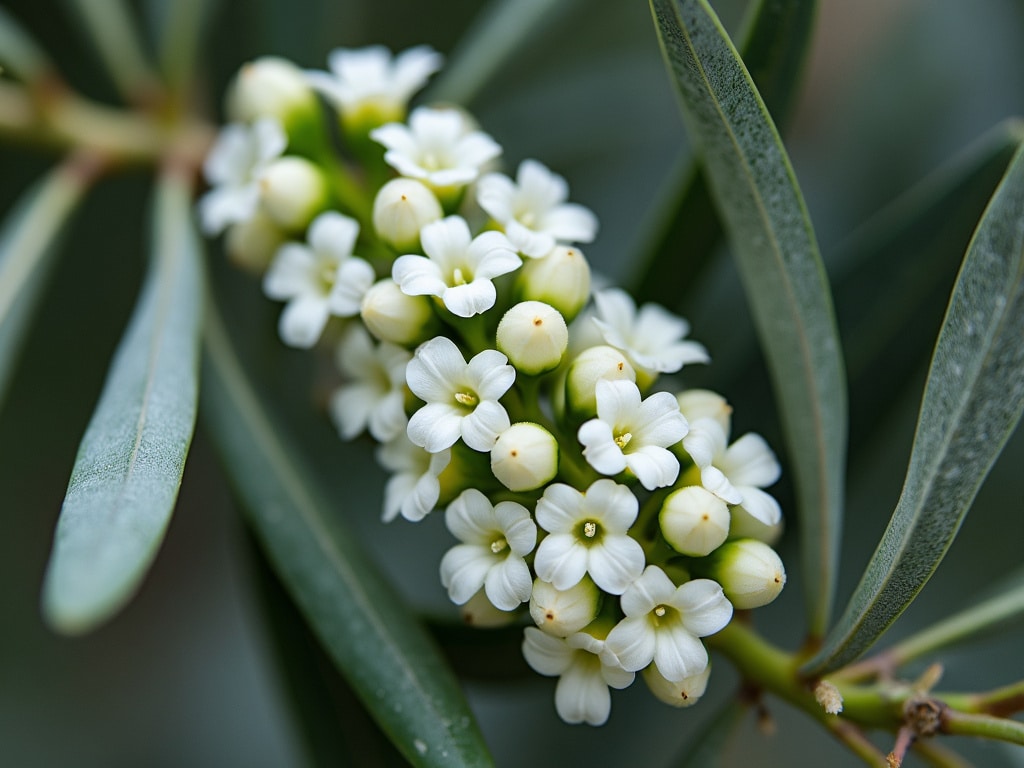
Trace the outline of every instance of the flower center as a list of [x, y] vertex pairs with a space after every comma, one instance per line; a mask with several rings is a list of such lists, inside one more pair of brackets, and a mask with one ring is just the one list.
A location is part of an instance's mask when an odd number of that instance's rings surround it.
[[588, 521], [584, 522], [583, 529], [583, 535], [587, 538], [591, 539], [595, 537], [597, 533], [597, 524], [593, 521]]
[[475, 407], [479, 403], [479, 398], [474, 393], [466, 391], [468, 392], [456, 392], [454, 395], [454, 399], [460, 404], [469, 408]]
[[615, 436], [614, 439], [615, 444], [620, 448], [620, 450], [625, 448], [629, 443], [632, 439], [633, 435], [629, 432], [624, 432], [620, 434]]
[[659, 605], [654, 608], [654, 614], [659, 618], [663, 618], [667, 612], [667, 608], [663, 605]]
[[508, 547], [508, 543], [505, 537], [499, 537], [491, 542], [490, 549], [493, 554], [499, 554]]
[[453, 270], [452, 279], [453, 286], [457, 286], [466, 285], [468, 282], [464, 275], [463, 271], [457, 267]]
[[322, 263], [319, 272], [317, 276], [325, 293], [329, 293], [333, 287], [335, 282], [338, 268], [338, 262], [332, 259]]

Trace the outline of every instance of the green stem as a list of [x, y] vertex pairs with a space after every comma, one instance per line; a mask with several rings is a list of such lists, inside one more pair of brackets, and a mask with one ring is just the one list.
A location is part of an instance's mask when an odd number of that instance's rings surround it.
[[1024, 745], [1024, 722], [982, 714], [976, 714], [960, 712], [949, 708], [944, 713], [942, 719], [942, 731], [948, 734], [973, 736], [1003, 741], [1020, 745]]
[[935, 695], [953, 709], [965, 713], [984, 714], [1001, 716], [1008, 715], [1024, 710], [1024, 681], [1020, 681], [988, 692], [961, 694], [952, 693], [944, 694]]
[[931, 739], [926, 740], [918, 740], [913, 744], [912, 749], [923, 761], [934, 768], [972, 768], [972, 764], [953, 751], [937, 743]]

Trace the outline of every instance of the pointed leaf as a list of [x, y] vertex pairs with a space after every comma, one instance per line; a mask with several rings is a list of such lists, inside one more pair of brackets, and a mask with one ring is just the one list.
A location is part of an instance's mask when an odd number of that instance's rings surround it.
[[[681, 299], [700, 284], [699, 275], [712, 259], [723, 233], [699, 162], [689, 154], [678, 161], [661, 196], [663, 203], [646, 229], [652, 235], [638, 251], [646, 257], [646, 267], [637, 270], [635, 287], [631, 292], [639, 298], [676, 308], [681, 307]], [[743, 60], [769, 112], [780, 127], [791, 112], [801, 72], [809, 47], [818, 0], [755, 0], [747, 11], [738, 47]]]
[[98, 170], [97, 166], [83, 159], [63, 163], [26, 192], [8, 215], [0, 232], [0, 404], [4, 400], [7, 386], [14, 371], [20, 349], [58, 251], [56, 242]]
[[281, 579], [333, 661], [377, 721], [409, 762], [419, 766], [484, 766], [493, 764], [452, 674], [410, 609], [381, 577], [356, 540], [343, 526], [338, 503], [329, 503], [299, 459], [302, 453], [284, 438], [251, 388], [222, 326], [211, 307], [208, 311], [203, 398], [204, 423], [212, 434], [256, 534]]
[[932, 360], [905, 483], [891, 521], [845, 611], [820, 652], [804, 668], [808, 675], [824, 674], [854, 660], [881, 636], [917, 595], [946, 554], [978, 490], [1024, 410], [1024, 248], [1024, 148], [1017, 153], [978, 227], [957, 280]]
[[797, 491], [808, 614], [812, 633], [821, 636], [826, 628], [834, 590], [837, 542], [840, 525], [846, 424], [844, 375], [829, 290], [809, 217], [783, 145], [750, 78], [717, 18], [704, 0], [651, 0], [662, 49], [681, 96], [690, 133], [701, 143], [707, 177], [735, 254], [772, 376], [785, 432]]
[[187, 182], [175, 177], [162, 178], [156, 192], [152, 263], [135, 310], [115, 356], [99, 402], [80, 445], [59, 520], [44, 585], [43, 606], [45, 616], [55, 629], [70, 634], [88, 631], [117, 611], [137, 589], [161, 542], [175, 502], [195, 422], [202, 281], [199, 244], [191, 217], [190, 191]]

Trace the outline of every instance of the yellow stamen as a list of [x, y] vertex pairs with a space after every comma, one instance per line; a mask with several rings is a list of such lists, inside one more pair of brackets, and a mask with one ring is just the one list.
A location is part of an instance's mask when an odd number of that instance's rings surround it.
[[501, 552], [508, 547], [507, 540], [503, 537], [495, 540], [490, 544], [490, 548], [493, 554], [497, 554]]
[[626, 432], [615, 437], [614, 440], [615, 444], [621, 449], [623, 449], [628, 445], [632, 438], [632, 433]]
[[654, 610], [654, 614], [659, 618], [663, 618], [667, 613], [667, 609], [662, 605], [657, 605]]
[[455, 268], [453, 272], [453, 283], [457, 286], [466, 285], [467, 281], [464, 276], [462, 270], [459, 268]]
[[474, 394], [467, 392], [456, 392], [454, 396], [455, 400], [462, 405], [472, 407], [478, 404], [479, 400]]
[[583, 527], [583, 532], [584, 536], [588, 538], [592, 538], [596, 536], [597, 530], [597, 525], [592, 521], [586, 521]]

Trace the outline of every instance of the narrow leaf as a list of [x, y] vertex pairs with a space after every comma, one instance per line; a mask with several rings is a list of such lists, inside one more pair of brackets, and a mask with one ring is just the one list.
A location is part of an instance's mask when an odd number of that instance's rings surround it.
[[700, 142], [709, 183], [733, 248], [771, 373], [785, 431], [797, 492], [804, 580], [811, 633], [820, 637], [826, 628], [834, 592], [838, 534], [840, 527], [846, 424], [846, 396], [840, 349], [827, 281], [807, 211], [781, 140], [746, 70], [717, 18], [704, 0], [651, 0], [662, 49], [679, 91], [690, 132]]
[[0, 64], [24, 82], [30, 83], [41, 79], [48, 73], [55, 70], [47, 54], [6, 8], [0, 6]]
[[25, 193], [8, 215], [0, 232], [0, 404], [4, 399], [23, 340], [58, 252], [56, 241], [99, 170], [97, 164], [79, 156], [60, 165]]
[[1024, 250], [1024, 148], [1018, 152], [978, 226], [957, 279], [932, 360], [903, 491], [885, 533], [843, 615], [821, 650], [803, 669], [809, 675], [825, 674], [854, 660], [881, 636], [917, 595], [946, 554], [978, 490], [1024, 411]]
[[367, 708], [405, 757], [416, 766], [484, 766], [493, 764], [451, 671], [410, 610], [385, 582], [353, 536], [342, 527], [339, 503], [328, 503], [299, 459], [301, 452], [289, 443], [271, 420], [249, 384], [218, 317], [210, 307], [206, 330], [206, 365], [203, 393], [204, 423], [212, 433], [253, 528], [274, 567], [329, 655]]
[[[704, 175], [697, 160], [688, 154], [677, 162], [660, 197], [663, 202], [644, 229], [652, 235], [638, 251], [647, 258], [646, 267], [637, 270], [633, 293], [640, 298], [672, 307], [681, 307], [681, 299], [700, 283], [699, 276], [711, 261], [723, 234]], [[791, 112], [809, 46], [818, 0], [755, 0], [747, 11], [738, 47], [743, 60], [770, 114], [780, 129]]]
[[134, 593], [155, 556], [175, 503], [195, 422], [202, 279], [199, 242], [192, 223], [189, 185], [184, 179], [168, 175], [157, 186], [154, 217], [153, 258], [144, 287], [114, 359], [99, 402], [80, 445], [59, 520], [44, 585], [43, 606], [45, 616], [55, 629], [69, 634], [88, 631], [117, 611]]

